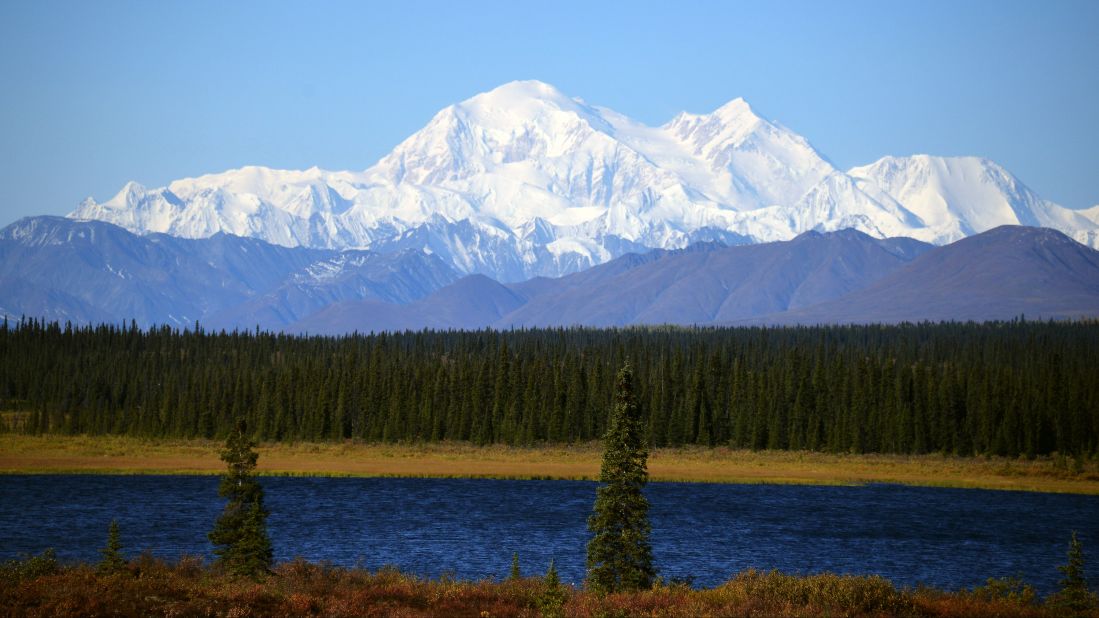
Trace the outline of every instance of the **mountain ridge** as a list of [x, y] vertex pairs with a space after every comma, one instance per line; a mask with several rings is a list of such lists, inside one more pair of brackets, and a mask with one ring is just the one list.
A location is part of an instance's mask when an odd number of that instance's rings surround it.
[[160, 232], [190, 238], [207, 237], [219, 231], [260, 238], [282, 246], [385, 251], [413, 248], [430, 250], [462, 274], [480, 273], [505, 282], [573, 273], [638, 250], [680, 248], [707, 237], [730, 243], [787, 240], [806, 230], [830, 231], [852, 227], [878, 237], [907, 236], [941, 245], [1001, 224], [1036, 223], [1064, 230], [1082, 242], [1099, 247], [1099, 214], [1069, 210], [1040, 198], [998, 164], [979, 158], [890, 157], [847, 171], [836, 169], [806, 138], [756, 113], [746, 101], [737, 98], [707, 114], [681, 113], [662, 126], [650, 127], [616, 112], [575, 99], [540, 81], [513, 82], [447, 107], [367, 170], [354, 172], [272, 170], [253, 166], [176, 181], [152, 190], [131, 182], [103, 204], [88, 197], [69, 217], [110, 221], [138, 233]]
[[742, 324], [795, 324], [887, 322], [1008, 320], [1022, 316], [1041, 319], [1074, 319], [1099, 317], [1099, 252], [1077, 242], [1057, 230], [1016, 226], [1000, 226], [919, 256], [898, 270], [842, 298], [787, 312], [782, 315], [762, 316], [738, 322]]
[[370, 298], [409, 302], [459, 278], [441, 259], [419, 252], [385, 255], [366, 252], [282, 247], [257, 239], [221, 234], [203, 239], [184, 239], [162, 234], [139, 236], [113, 224], [56, 217], [25, 218], [0, 230], [0, 311], [13, 318], [23, 314], [49, 316], [81, 323], [134, 319], [144, 327], [159, 324], [186, 326], [200, 320], [216, 327], [276, 328], [341, 298]]
[[[833, 323], [881, 323], [1029, 318], [1077, 319], [1099, 317], [1099, 253], [1055, 230], [1017, 226], [1001, 226], [941, 247], [906, 238], [876, 239], [858, 231], [806, 232], [791, 240], [733, 247], [698, 245], [679, 251], [655, 250], [643, 255], [631, 255], [558, 279], [537, 279], [515, 284], [500, 284], [478, 275], [467, 276], [397, 311], [364, 300], [338, 304], [288, 327], [291, 332], [306, 334], [453, 328], [618, 327], [634, 325], [785, 325]], [[502, 310], [499, 302], [489, 312], [476, 310], [486, 296], [509, 299], [512, 304]]]
[[878, 239], [856, 230], [805, 232], [788, 241], [730, 246], [715, 242], [629, 254], [561, 278], [536, 277], [523, 282], [501, 283], [479, 274], [463, 276], [435, 254], [413, 249], [384, 254], [369, 251], [290, 248], [222, 233], [206, 239], [183, 239], [161, 234], [139, 236], [113, 224], [52, 217], [27, 218], [0, 230], [0, 312], [13, 319], [22, 315], [82, 323], [135, 320], [143, 327], [165, 324], [180, 327], [200, 322], [210, 328], [334, 334], [356, 331], [432, 328], [511, 328], [582, 325], [621, 326], [636, 324], [758, 324], [1007, 319], [1020, 315], [1064, 319], [1099, 316], [1099, 253], [1052, 229], [1004, 226], [939, 247], [909, 238]]

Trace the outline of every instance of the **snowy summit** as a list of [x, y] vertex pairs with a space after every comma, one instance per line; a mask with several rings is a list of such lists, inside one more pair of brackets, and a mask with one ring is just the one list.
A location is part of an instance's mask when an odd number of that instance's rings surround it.
[[69, 217], [107, 221], [139, 233], [161, 232], [188, 238], [206, 238], [220, 232], [260, 238], [284, 246], [369, 249], [385, 253], [405, 249], [427, 250], [465, 273], [481, 273], [505, 282], [576, 272], [626, 253], [651, 248], [679, 248], [697, 240], [717, 240], [730, 244], [790, 239], [803, 231], [854, 228], [877, 237], [906, 236], [942, 245], [1007, 223], [1058, 228], [1083, 243], [1099, 248], [1099, 207], [1077, 212], [1043, 200], [996, 163], [980, 158], [890, 157], [846, 171], [837, 170], [803, 137], [756, 114], [745, 100], [736, 99], [709, 114], [680, 114], [662, 127], [649, 127], [612, 110], [589, 105], [541, 82], [518, 80], [444, 109], [375, 165], [363, 172], [295, 171], [250, 167], [171, 182], [167, 187], [148, 189], [131, 182], [107, 202], [83, 201]]

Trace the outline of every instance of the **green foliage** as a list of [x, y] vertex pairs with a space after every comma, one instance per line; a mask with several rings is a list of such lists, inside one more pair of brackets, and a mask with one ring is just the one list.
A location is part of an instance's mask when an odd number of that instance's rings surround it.
[[647, 465], [648, 452], [644, 437], [643, 428], [634, 394], [633, 374], [628, 362], [617, 374], [614, 406], [604, 440], [604, 452], [597, 495], [587, 528], [594, 534], [587, 547], [588, 586], [599, 593], [651, 588], [655, 574], [649, 537], [651, 528], [648, 518], [648, 502], [642, 491], [648, 480]]
[[244, 423], [240, 422], [235, 431], [230, 433], [221, 456], [228, 468], [219, 485], [219, 495], [229, 500], [208, 536], [211, 542], [217, 546], [214, 551], [218, 558], [218, 564], [232, 574], [255, 577], [269, 572], [273, 561], [273, 551], [266, 529], [267, 512], [263, 505], [263, 489], [254, 476], [258, 455], [253, 449], [254, 445], [247, 437]]
[[560, 581], [553, 559], [551, 558], [547, 571], [543, 579], [542, 588], [536, 600], [536, 606], [543, 618], [556, 618], [564, 616], [563, 607], [568, 598], [568, 593]]
[[519, 560], [519, 556], [517, 552], [514, 552], [509, 573], [508, 580], [513, 581], [517, 581], [521, 579], [521, 574]]
[[17, 559], [12, 559], [0, 564], [0, 582], [6, 586], [14, 586], [25, 580], [38, 578], [44, 576], [57, 574], [60, 570], [60, 566], [56, 558], [55, 550], [48, 548], [38, 555], [27, 556]]
[[116, 520], [112, 520], [109, 526], [108, 537], [106, 547], [100, 550], [102, 557], [97, 566], [97, 571], [101, 574], [111, 574], [120, 572], [124, 570], [126, 566], [126, 561], [122, 555], [121, 551], [123, 547], [121, 541], [119, 527]]
[[462, 441], [521, 445], [596, 440], [605, 433], [614, 394], [613, 372], [628, 358], [632, 362], [638, 406], [648, 443], [656, 447], [690, 444], [838, 452], [997, 454], [1012, 457], [1053, 455], [1064, 474], [1094, 475], [1099, 439], [1099, 322], [1059, 323], [1019, 322], [771, 328], [538, 329], [503, 332], [415, 332], [339, 337], [297, 337], [257, 332], [212, 333], [163, 327], [147, 331], [108, 325], [81, 327], [27, 320], [0, 332], [0, 410], [10, 413], [8, 427], [29, 433], [120, 434], [142, 437], [226, 437], [242, 417], [256, 440]]
[[1038, 599], [1037, 593], [1033, 587], [1025, 583], [1019, 575], [1014, 577], [988, 578], [985, 585], [976, 587], [971, 591], [974, 596], [987, 601], [1000, 600], [1015, 604], [1026, 606], [1036, 605]]
[[1084, 568], [1084, 559], [1082, 545], [1077, 537], [1077, 533], [1073, 530], [1068, 553], [1068, 563], [1057, 568], [1064, 574], [1060, 582], [1061, 590], [1049, 600], [1052, 605], [1064, 611], [1067, 615], [1081, 615], [1085, 612], [1096, 607], [1097, 603], [1096, 597], [1088, 589]]

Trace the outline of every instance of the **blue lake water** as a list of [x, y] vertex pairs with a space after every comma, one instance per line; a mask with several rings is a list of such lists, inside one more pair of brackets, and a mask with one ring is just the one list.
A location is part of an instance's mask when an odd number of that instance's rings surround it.
[[[854, 487], [654, 483], [648, 487], [654, 556], [661, 576], [712, 587], [745, 568], [776, 569], [792, 573], [830, 572], [881, 575], [900, 585], [926, 584], [952, 590], [982, 584], [985, 578], [1020, 575], [1044, 594], [1056, 589], [1071, 530], [1077, 530], [1093, 566], [1099, 562], [1099, 497], [877, 485]], [[506, 576], [513, 552], [518, 552], [524, 574], [542, 574], [552, 556], [565, 582], [583, 581], [587, 518], [593, 505], [595, 482], [425, 479], [263, 478], [277, 561], [300, 557], [374, 569], [391, 564], [407, 572], [434, 578], [446, 572], [463, 579]], [[206, 535], [224, 503], [216, 496], [217, 478], [178, 476], [0, 476], [0, 559], [54, 547], [62, 559], [96, 561], [110, 521], [117, 518], [128, 553], [147, 549], [158, 556], [212, 555]]]

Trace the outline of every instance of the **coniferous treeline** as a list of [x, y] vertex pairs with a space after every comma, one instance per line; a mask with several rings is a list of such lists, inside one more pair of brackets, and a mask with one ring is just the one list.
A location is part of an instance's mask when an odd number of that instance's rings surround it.
[[1055, 452], [1083, 455], [1099, 453], [1099, 323], [1011, 323], [789, 328], [556, 329], [299, 337], [259, 332], [209, 333], [199, 328], [76, 327], [26, 320], [0, 327], [0, 410], [22, 412], [7, 415], [7, 428], [26, 432], [222, 438], [243, 418], [258, 440], [302, 440], [463, 441], [516, 444], [587, 441], [605, 432], [616, 369], [628, 360], [634, 368], [639, 406], [651, 446], [699, 444], [756, 448], [867, 452], [1037, 455]]

